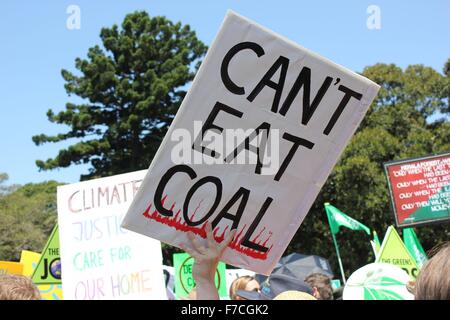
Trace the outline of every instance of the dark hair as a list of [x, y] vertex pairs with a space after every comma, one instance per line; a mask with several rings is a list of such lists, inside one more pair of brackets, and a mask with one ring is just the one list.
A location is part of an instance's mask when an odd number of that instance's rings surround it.
[[323, 274], [319, 273], [312, 273], [305, 278], [305, 282], [313, 288], [316, 287], [320, 295], [320, 297], [316, 297], [320, 300], [333, 300], [333, 290], [331, 285], [331, 281], [329, 277]]
[[433, 257], [424, 264], [417, 278], [414, 289], [415, 293], [415, 300], [450, 300], [450, 243], [448, 242], [433, 250], [438, 252]]

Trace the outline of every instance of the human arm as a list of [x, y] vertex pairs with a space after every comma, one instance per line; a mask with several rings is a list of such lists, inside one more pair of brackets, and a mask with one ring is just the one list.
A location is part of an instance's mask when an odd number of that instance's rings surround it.
[[235, 230], [231, 231], [225, 239], [220, 243], [216, 242], [212, 230], [211, 224], [207, 222], [205, 230], [206, 231], [207, 247], [205, 247], [198, 241], [193, 233], [188, 233], [188, 237], [193, 247], [188, 248], [184, 245], [181, 245], [182, 249], [184, 250], [193, 257], [195, 261], [193, 267], [193, 276], [196, 283], [197, 299], [200, 300], [218, 300], [219, 298], [216, 286], [215, 285], [215, 275], [218, 264], [224, 252], [228, 245], [232, 240], [235, 234]]

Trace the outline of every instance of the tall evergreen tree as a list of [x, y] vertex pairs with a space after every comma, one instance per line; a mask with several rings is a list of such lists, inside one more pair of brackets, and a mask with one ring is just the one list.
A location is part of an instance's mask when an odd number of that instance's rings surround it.
[[196, 36], [195, 32], [190, 29], [189, 25], [175, 24], [161, 16], [151, 17], [145, 12], [136, 12], [126, 16], [120, 28], [115, 24], [110, 28], [103, 28], [99, 34], [104, 48], [97, 45], [89, 49], [86, 59], [76, 58], [75, 65], [81, 74], [77, 75], [67, 70], [62, 70], [66, 91], [69, 96], [73, 94], [83, 99], [82, 104], [67, 103], [64, 111], [56, 113], [50, 109], [47, 113], [49, 121], [59, 124], [65, 124], [71, 128], [68, 132], [52, 136], [42, 134], [34, 136], [33, 140], [36, 145], [75, 138], [79, 141], [65, 149], [60, 150], [58, 155], [45, 161], [37, 160], [36, 163], [40, 170], [46, 170], [69, 166], [73, 164], [90, 163], [89, 173], [81, 176], [81, 180], [138, 170], [148, 167], [176, 112], [185, 94], [186, 85], [192, 80], [202, 58], [206, 51], [206, 47]]

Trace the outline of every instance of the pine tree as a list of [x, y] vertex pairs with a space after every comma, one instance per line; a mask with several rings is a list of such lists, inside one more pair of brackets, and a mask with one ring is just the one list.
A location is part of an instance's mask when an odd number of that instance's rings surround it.
[[186, 87], [192, 80], [202, 58], [206, 51], [206, 46], [199, 40], [188, 25], [175, 24], [161, 16], [151, 18], [146, 12], [136, 12], [126, 16], [120, 28], [116, 25], [101, 30], [100, 36], [104, 48], [97, 45], [89, 49], [86, 59], [76, 58], [75, 67], [82, 73], [78, 76], [67, 70], [62, 70], [66, 91], [69, 95], [76, 95], [84, 101], [80, 104], [67, 103], [64, 111], [56, 113], [50, 109], [47, 113], [49, 121], [70, 126], [69, 132], [51, 136], [41, 134], [33, 137], [34, 144], [39, 145], [48, 142], [59, 142], [76, 137], [77, 142], [65, 149], [60, 150], [58, 155], [45, 161], [37, 160], [36, 163], [40, 170], [48, 170], [83, 163], [91, 163], [89, 173], [81, 176], [81, 180], [133, 171], [148, 167], [184, 97]]

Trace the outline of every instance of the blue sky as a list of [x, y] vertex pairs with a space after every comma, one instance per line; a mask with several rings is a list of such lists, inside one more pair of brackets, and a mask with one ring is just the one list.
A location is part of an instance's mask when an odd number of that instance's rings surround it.
[[[322, 1], [279, 0], [275, 1], [255, 0], [232, 1], [228, 0], [194, 0], [190, 1], [174, 0], [155, 1], [132, 0], [108, 1], [104, 0], [38, 1], [0, 1], [0, 120], [0, 172], [7, 172], [10, 177], [9, 183], [39, 182], [52, 179], [64, 182], [77, 182], [80, 174], [87, 172], [87, 164], [58, 170], [39, 172], [34, 160], [54, 157], [61, 148], [69, 145], [74, 141], [35, 146], [30, 137], [39, 133], [54, 134], [67, 131], [67, 127], [50, 123], [45, 116], [49, 108], [58, 111], [64, 109], [65, 102], [77, 100], [66, 95], [60, 72], [62, 68], [74, 71], [74, 58], [85, 57], [88, 48], [99, 43], [99, 34], [101, 27], [120, 24], [126, 14], [138, 10], [146, 10], [151, 16], [163, 15], [171, 20], [190, 24], [202, 41], [210, 45], [223, 19], [227, 9], [231, 9], [354, 71], [361, 71], [364, 67], [379, 62], [396, 64], [403, 68], [410, 64], [425, 64], [441, 72], [445, 62], [450, 56], [450, 1], [391, 1], [365, 0]], [[381, 30], [369, 30], [365, 24], [369, 16], [367, 9], [369, 5], [377, 5], [381, 11]], [[66, 12], [69, 5], [77, 5], [81, 11], [81, 29], [69, 30], [65, 24], [69, 16]]]

